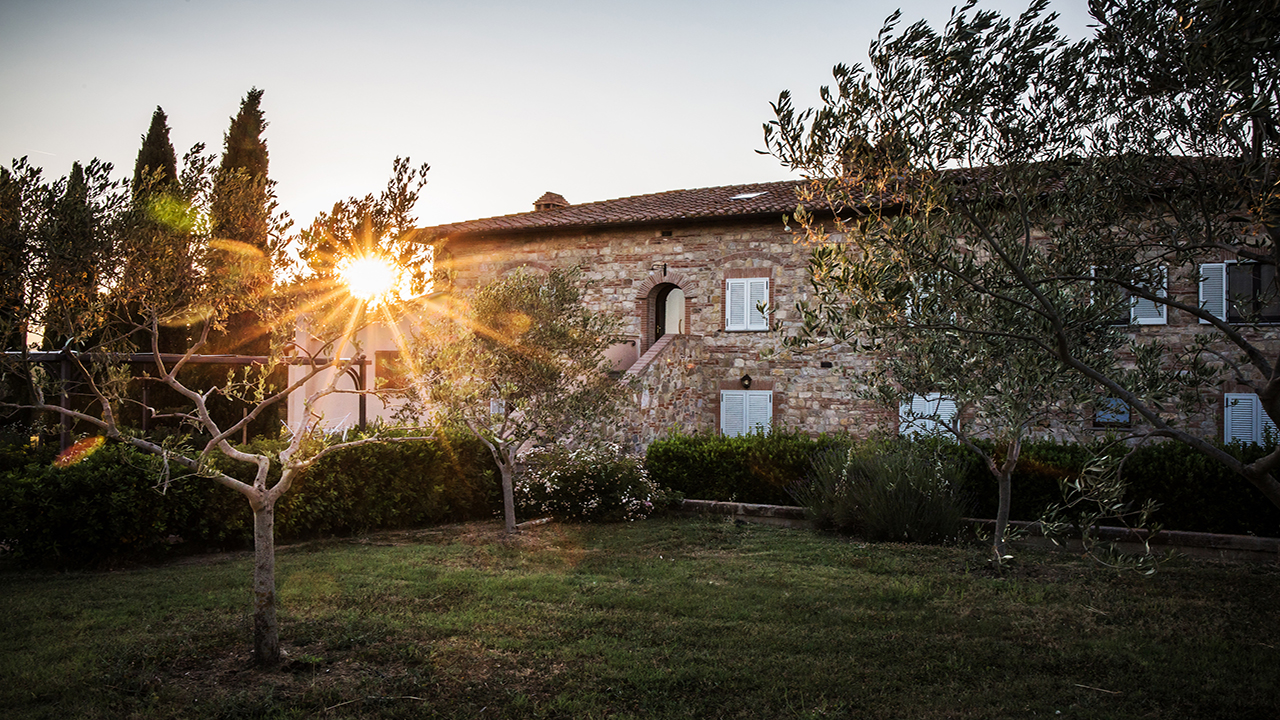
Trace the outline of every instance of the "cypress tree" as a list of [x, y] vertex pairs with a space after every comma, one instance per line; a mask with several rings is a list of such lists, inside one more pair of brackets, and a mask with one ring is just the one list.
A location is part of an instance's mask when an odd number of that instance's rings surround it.
[[268, 152], [262, 134], [267, 125], [260, 104], [263, 92], [253, 87], [246, 95], [224, 138], [224, 150], [213, 188], [212, 217], [214, 238], [244, 243], [265, 254], [268, 250], [269, 209]]
[[[245, 96], [224, 137], [224, 151], [214, 180], [210, 211], [214, 249], [211, 271], [230, 314], [225, 318], [222, 332], [212, 336], [204, 352], [214, 354], [265, 355], [270, 353], [271, 333], [258, 312], [273, 283], [271, 268], [272, 191], [268, 176], [269, 156], [262, 134], [267, 125], [260, 105], [263, 91], [253, 87]], [[283, 407], [276, 405], [273, 412], [262, 413], [250, 433], [276, 432], [283, 417]], [[212, 404], [211, 411], [224, 426], [238, 419], [243, 406], [233, 402]], [[266, 391], [271, 392], [283, 387], [286, 377], [279, 371], [268, 380]], [[217, 366], [206, 366], [201, 372], [218, 372]]]
[[[162, 287], [173, 291], [165, 300], [176, 303], [180, 284], [193, 277], [194, 269], [188, 252], [189, 228], [175, 220], [176, 205], [183, 201], [175, 153], [165, 112], [157, 105], [135, 161], [132, 190], [132, 221], [129, 225], [128, 256], [125, 260], [124, 277], [126, 282], [146, 283], [160, 292]], [[161, 352], [183, 353], [190, 345], [190, 327], [160, 327], [158, 340]], [[145, 325], [148, 320], [139, 314], [139, 306], [135, 303], [121, 310], [128, 323]], [[150, 339], [135, 335], [135, 341], [144, 349], [150, 350]]]
[[230, 127], [224, 138], [225, 144], [220, 169], [224, 171], [232, 169], [242, 170], [251, 177], [265, 179], [268, 173], [269, 158], [265, 140], [261, 137], [267, 125], [260, 106], [263, 90], [252, 88], [246, 95], [236, 116], [232, 118]]
[[45, 349], [60, 349], [69, 337], [79, 337], [85, 319], [82, 315], [97, 287], [95, 224], [94, 212], [89, 203], [88, 188], [83, 167], [75, 161], [62, 195], [57, 201], [43, 234], [47, 284], [44, 320]]
[[167, 123], [167, 117], [162, 108], [157, 105], [147, 132], [142, 138], [142, 145], [136, 158], [133, 179], [133, 193], [136, 200], [139, 193], [174, 192], [178, 185], [178, 178], [176, 154], [169, 135], [170, 129]]
[[29, 250], [26, 236], [22, 229], [22, 196], [20, 183], [7, 168], [0, 167], [0, 350], [17, 350], [22, 348], [22, 318], [24, 307], [24, 294], [23, 272], [29, 261]]

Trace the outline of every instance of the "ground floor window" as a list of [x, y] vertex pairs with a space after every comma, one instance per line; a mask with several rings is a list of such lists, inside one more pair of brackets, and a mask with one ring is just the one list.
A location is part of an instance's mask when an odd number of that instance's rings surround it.
[[901, 435], [909, 436], [922, 435], [931, 435], [948, 432], [942, 423], [949, 423], [956, 415], [956, 405], [954, 400], [941, 397], [937, 392], [928, 394], [912, 396], [909, 402], [902, 403], [899, 408], [899, 431]]
[[769, 390], [721, 390], [720, 395], [720, 426], [722, 435], [731, 437], [753, 433], [768, 434], [771, 427], [773, 403], [773, 392]]
[[1260, 400], [1255, 393], [1225, 393], [1224, 398], [1224, 443], [1230, 443], [1237, 440], [1247, 443], [1264, 443], [1268, 437], [1280, 438], [1276, 426], [1262, 408]]
[[1098, 401], [1094, 409], [1094, 428], [1126, 428], [1131, 427], [1132, 421], [1130, 408], [1124, 400], [1114, 397], [1107, 397]]
[[409, 388], [411, 384], [411, 380], [399, 351], [376, 351], [374, 367], [375, 373], [375, 387], [384, 390], [401, 390]]

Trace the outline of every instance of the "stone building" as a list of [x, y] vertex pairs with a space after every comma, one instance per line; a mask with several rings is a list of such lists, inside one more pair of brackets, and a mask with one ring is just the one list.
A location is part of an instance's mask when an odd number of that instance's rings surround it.
[[[735, 434], [761, 427], [810, 433], [845, 432], [863, 436], [875, 430], [899, 430], [899, 411], [854, 397], [854, 377], [870, 368], [871, 359], [844, 349], [820, 349], [798, 354], [783, 350], [778, 328], [796, 320], [795, 303], [807, 297], [809, 253], [802, 232], [785, 221], [796, 210], [799, 180], [675, 191], [574, 205], [550, 191], [538, 199], [532, 212], [456, 223], [426, 229], [437, 242], [436, 269], [450, 272], [456, 290], [464, 292], [522, 266], [543, 271], [556, 267], [580, 267], [588, 283], [584, 297], [592, 308], [621, 316], [628, 341], [609, 352], [616, 369], [636, 378], [639, 392], [625, 433], [642, 446], [674, 429]], [[1258, 441], [1270, 424], [1252, 394], [1235, 392], [1230, 382], [1221, 389], [1215, 411], [1185, 420], [1203, 436]], [[1225, 312], [1245, 289], [1247, 270], [1224, 263], [1167, 271], [1168, 290]], [[1152, 303], [1135, 305], [1127, 332], [1160, 339], [1173, 349], [1183, 347], [1194, 335], [1212, 330], [1192, 315]], [[1091, 425], [1101, 431], [1129, 424], [1128, 409], [1101, 400]], [[916, 398], [921, 407], [949, 412], [945, 399]], [[824, 209], [816, 205], [805, 208], [820, 216]]]
[[445, 225], [427, 229], [437, 240], [436, 270], [449, 270], [457, 290], [464, 291], [523, 266], [537, 270], [578, 266], [587, 281], [585, 300], [592, 308], [621, 316], [628, 340], [608, 353], [616, 369], [636, 378], [639, 389], [627, 433], [640, 446], [674, 429], [735, 434], [762, 427], [817, 433], [838, 431], [864, 435], [876, 428], [896, 428], [897, 412], [854, 399], [850, 391], [852, 374], [866, 369], [867, 358], [828, 349], [800, 355], [782, 351], [780, 334], [771, 329], [792, 319], [795, 303], [807, 295], [809, 251], [798, 228], [789, 228], [783, 218], [797, 209], [796, 181], [674, 191], [577, 205], [550, 191], [537, 200], [533, 212]]

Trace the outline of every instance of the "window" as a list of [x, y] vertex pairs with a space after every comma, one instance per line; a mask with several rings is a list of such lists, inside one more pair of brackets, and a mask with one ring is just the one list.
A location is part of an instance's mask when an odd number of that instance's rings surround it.
[[1277, 284], [1276, 269], [1273, 265], [1250, 262], [1222, 262], [1200, 264], [1199, 301], [1201, 307], [1215, 317], [1232, 322], [1280, 322], [1280, 288]]
[[720, 422], [721, 434], [728, 437], [743, 435], [752, 433], [769, 434], [771, 426], [773, 401], [773, 391], [737, 390], [722, 390], [720, 394]]
[[1094, 414], [1094, 427], [1103, 428], [1124, 428], [1131, 427], [1131, 411], [1128, 405], [1121, 398], [1110, 397], [1102, 399], [1096, 404]]
[[[1114, 319], [1113, 324], [1120, 325], [1160, 325], [1167, 324], [1167, 306], [1154, 300], [1133, 296], [1123, 289], [1115, 286], [1105, 288], [1113, 292], [1118, 291], [1128, 298], [1128, 312], [1126, 317], [1123, 304], [1119, 308], [1120, 315]], [[1157, 297], [1163, 298], [1167, 297], [1167, 287], [1168, 281], [1167, 270], [1164, 266], [1160, 266], [1158, 284], [1155, 290]], [[1090, 268], [1091, 275], [1106, 276], [1096, 268]], [[1101, 295], [1103, 290], [1099, 288]]]
[[1247, 443], [1264, 443], [1268, 437], [1275, 439], [1280, 436], [1275, 425], [1263, 410], [1258, 395], [1251, 393], [1225, 393], [1224, 398], [1224, 442], [1229, 443], [1237, 440]]
[[768, 330], [768, 321], [765, 313], [760, 311], [760, 306], [769, 303], [769, 278], [763, 277], [729, 279], [725, 280], [725, 330], [733, 331]]
[[957, 410], [954, 400], [943, 398], [937, 392], [921, 396], [917, 395], [912, 397], [910, 401], [901, 405], [899, 409], [899, 434], [908, 436], [931, 435], [948, 432], [941, 422], [951, 422], [955, 417]]
[[[1131, 324], [1144, 325], [1160, 325], [1167, 324], [1167, 306], [1157, 301], [1138, 297], [1131, 297], [1129, 317]], [[1158, 287], [1155, 288], [1155, 296], [1162, 298], [1167, 297], [1167, 269], [1161, 265], [1159, 272]]]

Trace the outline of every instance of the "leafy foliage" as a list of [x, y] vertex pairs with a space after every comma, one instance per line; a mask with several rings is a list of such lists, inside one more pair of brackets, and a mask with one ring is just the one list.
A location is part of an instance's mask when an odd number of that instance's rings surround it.
[[824, 449], [814, 458], [812, 471], [804, 480], [790, 487], [789, 492], [811, 512], [817, 527], [857, 536], [870, 541], [902, 541], [920, 543], [940, 543], [957, 538], [966, 506], [961, 484], [962, 477], [938, 443], [911, 443], [898, 440], [863, 443], [843, 443]]
[[0, 537], [22, 564], [61, 567], [95, 566], [114, 560], [154, 557], [170, 551], [177, 536], [201, 546], [216, 545], [244, 534], [245, 521], [227, 522], [244, 514], [240, 500], [199, 477], [172, 483], [163, 495], [155, 485], [160, 459], [120, 443], [110, 443], [83, 461], [63, 469], [43, 461], [36, 452], [29, 462], [0, 474]]
[[[10, 441], [0, 446], [0, 456], [11, 469], [0, 473], [0, 541], [21, 564], [54, 567], [91, 567], [166, 556], [175, 552], [217, 548], [241, 548], [251, 543], [251, 526], [241, 497], [195, 474], [176, 474], [164, 485], [156, 483], [164, 461], [122, 443], [110, 443], [81, 462], [62, 469], [51, 463], [50, 452]], [[453, 433], [436, 440], [364, 445], [327, 455], [298, 478], [292, 491], [277, 504], [276, 531], [280, 540], [297, 540], [491, 517], [496, 507], [495, 469], [486, 448], [468, 434]], [[222, 459], [215, 464], [230, 474], [252, 481], [254, 466]], [[242, 452], [278, 452], [284, 444], [279, 441], [256, 440]]]
[[[63, 351], [58, 357], [5, 356], [3, 406], [64, 417], [83, 429], [158, 456], [170, 480], [175, 469], [195, 473], [242, 493], [254, 515], [255, 571], [255, 658], [269, 665], [280, 660], [274, 597], [274, 506], [301, 472], [342, 445], [315, 442], [319, 418], [312, 405], [336, 390], [336, 380], [363, 358], [351, 351], [353, 335], [370, 320], [352, 297], [332, 286], [301, 292], [277, 284], [272, 270], [289, 224], [276, 210], [262, 133], [261, 90], [247, 95], [228, 135], [221, 168], [198, 145], [186, 155], [176, 189], [145, 160], [146, 176], [131, 199], [102, 163], [74, 167], [70, 178], [48, 185], [16, 162], [2, 194], [7, 230], [11, 203], [21, 214], [15, 247], [36, 247], [20, 297], [5, 304], [19, 312], [5, 331], [46, 325], [46, 348]], [[291, 388], [285, 378], [299, 318], [305, 314], [354, 319], [333, 328], [316, 324], [326, 353], [311, 357]], [[324, 372], [331, 382], [312, 383], [283, 445], [242, 450], [231, 443], [253, 428], [267, 436], [279, 433], [288, 394]], [[213, 369], [198, 356], [223, 353], [256, 355], [253, 365]], [[254, 465], [252, 474], [238, 478], [219, 470], [219, 456]], [[379, 198], [404, 210], [404, 196]], [[138, 355], [147, 356], [144, 378], [137, 370]], [[345, 446], [373, 444], [382, 440], [371, 436]], [[154, 139], [163, 139], [163, 123], [158, 123]], [[60, 363], [53, 372], [38, 363]]]
[[[1119, 470], [1126, 489], [1122, 499], [1126, 511], [1136, 510], [1148, 499], [1157, 504], [1150, 520], [1169, 530], [1240, 534], [1280, 537], [1280, 512], [1270, 505], [1256, 488], [1239, 483], [1232, 468], [1182, 443], [1162, 442], [1139, 447], [1126, 457]], [[1048, 440], [1029, 443], [1025, 448], [1012, 477], [1020, 492], [1015, 495], [1011, 517], [1020, 520], [1037, 520], [1064, 500], [1064, 486], [1075, 480], [1094, 458], [1107, 451], [1102, 444], [1065, 443]], [[995, 491], [981, 467], [971, 460], [962, 469], [964, 486], [973, 499], [975, 517], [993, 517], [996, 505]], [[1272, 451], [1268, 446], [1235, 443], [1222, 448], [1242, 462], [1252, 462]]]
[[694, 499], [786, 505], [791, 503], [786, 488], [810, 474], [813, 455], [837, 442], [826, 436], [816, 440], [802, 433], [775, 432], [767, 435], [755, 434], [732, 437], [699, 434], [689, 435], [677, 432], [649, 444], [644, 465], [655, 483]]
[[320, 214], [311, 226], [302, 230], [298, 235], [299, 253], [309, 275], [318, 280], [335, 279], [338, 265], [343, 258], [362, 257], [379, 257], [388, 259], [398, 268], [409, 274], [409, 295], [418, 295], [429, 290], [431, 278], [427, 276], [432, 266], [432, 246], [421, 237], [412, 214], [420, 192], [426, 183], [427, 163], [414, 167], [409, 158], [396, 157], [393, 163], [392, 175], [385, 190], [378, 197], [372, 194], [336, 203], [330, 212]]
[[408, 413], [436, 412], [444, 423], [464, 425], [488, 446], [502, 475], [505, 523], [508, 533], [515, 530], [514, 480], [518, 455], [528, 444], [562, 441], [582, 443], [608, 433], [602, 430], [619, 411], [626, 396], [626, 386], [613, 377], [603, 351], [617, 340], [617, 318], [590, 310], [583, 304], [580, 271], [555, 269], [544, 275], [524, 267], [477, 290], [474, 294], [426, 321], [416, 343], [417, 365], [429, 380], [414, 389], [414, 401], [408, 406]]
[[626, 455], [617, 444], [603, 443], [576, 449], [558, 446], [532, 451], [523, 458], [525, 469], [515, 487], [516, 507], [530, 515], [548, 515], [566, 521], [609, 522], [642, 520], [662, 504], [662, 492], [648, 477], [641, 458]]
[[[1099, 396], [1125, 403], [1140, 420], [1134, 436], [1175, 438], [1234, 468], [1280, 507], [1280, 484], [1273, 475], [1280, 453], [1246, 465], [1182, 423], [1209, 410], [1225, 378], [1256, 391], [1273, 419], [1280, 417], [1280, 367], [1256, 307], [1276, 298], [1276, 287], [1265, 287], [1255, 303], [1232, 299], [1239, 321], [1216, 317], [1197, 296], [1200, 263], [1235, 259], [1274, 267], [1279, 259], [1275, 157], [1280, 149], [1275, 109], [1280, 101], [1274, 2], [1093, 2], [1098, 37], [1068, 43], [1041, 0], [1013, 19], [966, 3], [937, 31], [922, 21], [903, 29], [895, 12], [870, 48], [870, 65], [834, 68], [835, 86], [821, 88], [821, 107], [797, 112], [784, 91], [764, 135], [771, 154], [814, 179], [806, 195], [825, 199], [833, 219], [797, 212], [813, 250], [813, 300], [798, 308], [804, 321], [790, 343], [843, 342], [883, 352], [881, 394], [889, 402], [926, 390], [954, 397], [961, 409], [951, 430], [984, 460], [1005, 489], [1023, 438], [1052, 422], [1074, 429], [1071, 415]], [[1207, 326], [1182, 347], [1137, 330], [1139, 305], [1150, 315], [1185, 314]], [[1001, 463], [970, 438], [991, 436]], [[997, 524], [1007, 517], [1007, 497], [997, 512]]]
[[133, 181], [131, 186], [135, 195], [139, 194], [175, 192], [178, 185], [178, 170], [176, 153], [170, 138], [170, 129], [167, 123], [167, 116], [161, 107], [157, 106], [135, 161]]

